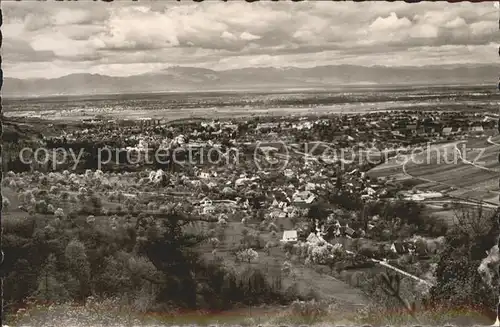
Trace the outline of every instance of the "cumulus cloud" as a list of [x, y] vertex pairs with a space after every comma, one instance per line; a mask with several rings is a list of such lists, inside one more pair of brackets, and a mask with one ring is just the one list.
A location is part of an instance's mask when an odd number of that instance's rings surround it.
[[240, 34], [240, 38], [243, 40], [249, 41], [261, 39], [259, 38], [261, 37], [247, 32], [244, 32]]
[[368, 27], [372, 30], [379, 31], [379, 30], [383, 31], [390, 30], [396, 30], [408, 28], [412, 26], [412, 22], [406, 17], [399, 18], [395, 12], [391, 12], [389, 16], [385, 17], [379, 17]]
[[462, 27], [466, 27], [467, 24], [463, 18], [459, 17], [445, 23], [444, 27], [446, 28], [453, 29]]
[[[69, 72], [93, 69], [103, 74], [116, 74], [117, 70], [130, 68], [130, 74], [156, 69], [157, 65], [186, 65], [218, 69], [264, 65], [289, 65], [350, 63], [355, 64], [418, 64], [435, 61], [436, 56], [441, 56], [440, 63], [464, 62], [459, 56], [467, 56], [472, 50], [479, 51], [471, 63], [490, 63], [485, 51], [496, 52], [493, 44], [497, 38], [497, 11], [488, 3], [422, 3], [416, 4], [396, 3], [347, 3], [325, 2], [278, 3], [212, 2], [175, 4], [160, 2], [143, 3], [116, 2], [108, 6], [96, 6], [80, 3], [55, 3], [51, 6], [29, 1], [3, 3], [5, 21], [2, 30], [5, 37], [4, 66], [6, 76], [27, 77], [42, 68], [30, 63], [47, 62], [48, 76], [64, 69], [52, 69], [56, 63]], [[455, 46], [456, 55], [446, 52], [446, 58], [442, 50], [448, 46]], [[415, 55], [411, 59], [408, 53]]]

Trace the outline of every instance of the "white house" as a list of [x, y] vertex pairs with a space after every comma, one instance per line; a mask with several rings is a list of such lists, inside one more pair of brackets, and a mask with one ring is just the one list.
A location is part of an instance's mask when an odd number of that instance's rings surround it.
[[297, 231], [295, 230], [287, 230], [289, 231], [284, 231], [283, 234], [282, 242], [296, 242], [298, 239]]
[[212, 206], [213, 204], [212, 200], [208, 199], [210, 198], [205, 198], [203, 199], [199, 202], [200, 207], [201, 206]]
[[450, 127], [445, 127], [444, 129], [443, 127], [442, 134], [442, 135], [447, 136], [451, 135], [452, 131], [452, 128]]
[[483, 133], [484, 131], [483, 126], [474, 126], [471, 128], [471, 132], [476, 133]]
[[211, 214], [215, 212], [215, 207], [212, 205], [208, 206], [204, 206], [202, 209], [202, 214], [206, 215]]
[[303, 206], [309, 206], [313, 203], [316, 198], [314, 194], [309, 191], [304, 191], [300, 192], [296, 191], [293, 195], [292, 200], [294, 204], [294, 205]]
[[198, 176], [198, 177], [202, 179], [206, 179], [210, 178], [210, 174], [206, 172], [200, 172]]

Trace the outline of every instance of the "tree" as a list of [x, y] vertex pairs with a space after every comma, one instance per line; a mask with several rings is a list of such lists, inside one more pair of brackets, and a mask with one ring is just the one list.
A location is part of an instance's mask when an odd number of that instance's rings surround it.
[[183, 226], [191, 223], [189, 218], [174, 208], [169, 208], [166, 212], [159, 215], [154, 219], [138, 219], [137, 224], [138, 232], [139, 236], [137, 245], [139, 254], [144, 254], [164, 276], [167, 283], [161, 290], [158, 295], [159, 301], [178, 301], [179, 305], [191, 308], [195, 308], [197, 303], [196, 298], [197, 283], [196, 282], [194, 272], [199, 263], [197, 254], [193, 248], [205, 240], [205, 237], [184, 232]]
[[397, 273], [393, 273], [387, 272], [380, 275], [380, 280], [382, 281], [381, 285], [383, 285], [382, 289], [388, 296], [393, 297], [397, 300], [402, 307], [418, 322], [418, 320], [415, 315], [415, 310], [414, 306], [409, 305], [409, 304], [406, 300], [402, 298], [401, 291], [401, 276]]
[[102, 202], [101, 198], [95, 195], [92, 195], [90, 199], [92, 206], [95, 209], [101, 209], [102, 207]]
[[213, 237], [210, 239], [210, 243], [214, 251], [220, 244], [220, 242], [217, 238]]
[[473, 306], [479, 309], [492, 310], [498, 301], [497, 294], [492, 293], [491, 286], [484, 283], [478, 270], [481, 263], [486, 254], [497, 242], [499, 227], [498, 221], [499, 212], [488, 213], [482, 208], [471, 209], [463, 208], [457, 215], [458, 224], [446, 234], [446, 246], [441, 254], [436, 271], [436, 286], [431, 289], [431, 300], [435, 303], [446, 305], [453, 308], [468, 307]]
[[42, 273], [40, 275], [38, 283], [38, 287], [34, 294], [36, 298], [50, 302], [56, 302], [65, 301], [70, 298], [70, 294], [66, 289], [63, 283], [61, 283], [57, 276], [57, 270], [56, 266], [57, 262], [54, 254], [50, 254], [47, 259], [45, 264], [42, 269]]
[[316, 220], [317, 220], [321, 223], [325, 222], [329, 213], [329, 205], [326, 203], [321, 201], [321, 202], [314, 203], [309, 209], [308, 213], [308, 217], [314, 226]]
[[77, 296], [77, 298], [83, 299], [90, 295], [90, 265], [87, 256], [85, 247], [83, 243], [78, 240], [74, 239], [67, 245], [64, 253], [68, 267], [70, 272], [77, 280], [79, 284], [79, 290]]
[[8, 198], [6, 196], [2, 196], [2, 209], [4, 210], [8, 210], [10, 206], [10, 202]]
[[39, 213], [46, 214], [48, 211], [48, 205], [46, 201], [44, 200], [39, 200], [41, 201], [37, 201], [35, 205], [35, 211]]
[[250, 248], [250, 249], [243, 250], [238, 253], [237, 256], [238, 257], [240, 261], [251, 263], [253, 261], [259, 260], [258, 259], [258, 253], [254, 250]]
[[57, 208], [57, 210], [55, 210], [54, 215], [56, 217], [60, 219], [63, 219], [64, 217], [64, 212], [62, 208]]
[[318, 244], [313, 247], [312, 252], [310, 257], [311, 257], [312, 262], [320, 264], [326, 264], [329, 256], [331, 255], [331, 251], [326, 244], [320, 245]]
[[341, 173], [340, 169], [337, 169], [336, 177], [335, 188], [336, 191], [339, 192], [343, 189], [343, 182], [342, 171]]
[[463, 205], [457, 204], [455, 205], [453, 210], [455, 218], [458, 222], [457, 227], [464, 233], [470, 235], [471, 239], [485, 234], [489, 232], [492, 227], [491, 212], [489, 215], [487, 210], [483, 206], [481, 202], [478, 207], [468, 207]]
[[292, 268], [292, 266], [289, 261], [285, 261], [282, 265], [281, 270], [284, 276], [288, 276], [291, 272]]
[[275, 234], [278, 230], [278, 227], [273, 223], [270, 223], [268, 227], [268, 228], [270, 232], [275, 232]]

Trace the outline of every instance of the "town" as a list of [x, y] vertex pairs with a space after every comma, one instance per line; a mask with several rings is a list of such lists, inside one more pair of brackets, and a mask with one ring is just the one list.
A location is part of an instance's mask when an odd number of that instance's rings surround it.
[[[268, 117], [211, 120], [197, 119], [168, 122], [154, 119], [114, 120], [101, 117], [73, 123], [34, 119], [21, 123], [11, 116], [4, 125], [3, 169], [7, 172], [3, 180], [3, 205], [7, 222], [7, 238], [27, 228], [64, 245], [58, 234], [79, 233], [86, 242], [69, 245], [103, 253], [114, 258], [113, 265], [119, 267], [118, 255], [138, 259], [143, 257], [133, 250], [102, 248], [81, 233], [95, 233], [109, 239], [110, 244], [152, 244], [159, 222], [179, 214], [186, 223], [177, 232], [203, 238], [194, 246], [205, 262], [221, 265], [235, 274], [260, 274], [271, 293], [288, 294], [288, 300], [317, 301], [334, 301], [342, 308], [351, 310], [367, 305], [367, 295], [380, 294], [380, 288], [367, 286], [383, 268], [405, 278], [406, 291], [412, 293], [414, 305], [425, 306], [437, 282], [435, 272], [443, 262], [440, 258], [447, 245], [445, 237], [467, 213], [483, 210], [485, 215], [492, 210], [486, 204], [441, 192], [418, 190], [418, 183], [394, 179], [394, 173], [381, 174], [375, 169], [419, 146], [465, 140], [486, 144], [496, 132], [498, 116], [493, 113], [398, 111], [343, 115]], [[64, 287], [64, 280], [13, 293], [8, 300], [14, 308], [28, 292], [34, 292], [36, 298], [51, 302], [60, 297], [52, 287]], [[137, 293], [151, 279], [157, 280], [166, 259], [145, 250], [151, 266], [141, 273], [145, 279], [131, 288]], [[75, 297], [105, 296], [82, 284], [72, 291]], [[103, 258], [99, 255], [85, 264], [93, 274], [105, 274], [101, 267]], [[147, 311], [153, 311], [162, 294], [151, 290], [140, 295], [149, 299]], [[27, 148], [34, 154], [38, 148], [46, 149], [46, 161], [35, 155], [19, 158], [19, 150]], [[238, 301], [248, 304], [259, 297], [257, 290], [249, 290], [256, 293]], [[44, 272], [59, 260], [38, 262]], [[122, 294], [123, 286], [108, 287], [110, 293]], [[447, 216], [433, 215], [437, 205]], [[82, 155], [70, 157], [62, 155], [69, 150]], [[395, 300], [386, 295], [385, 306]], [[195, 308], [197, 301], [183, 299]], [[7, 248], [18, 246], [7, 241]], [[350, 296], [336, 296], [347, 291]]]

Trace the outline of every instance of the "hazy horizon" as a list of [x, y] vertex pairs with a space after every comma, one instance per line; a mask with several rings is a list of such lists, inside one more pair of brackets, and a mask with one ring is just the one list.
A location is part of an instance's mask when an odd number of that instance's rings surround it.
[[[288, 66], [280, 67], [267, 66], [259, 67], [226, 68], [218, 69], [190, 66], [182, 66], [180, 65], [168, 67], [157, 71], [153, 71], [142, 73], [132, 74], [128, 76], [120, 76], [110, 75], [103, 73], [91, 73], [85, 72], [69, 73], [61, 76], [49, 78], [45, 77], [35, 77], [22, 79], [18, 78], [10, 77], [4, 75], [4, 78], [12, 79], [27, 80], [45, 79], [50, 80], [76, 75], [89, 75], [110, 77], [114, 77], [118, 78], [123, 77], [131, 77], [152, 74], [158, 73], [164, 71], [168, 71], [171, 69], [192, 69], [208, 70], [218, 72], [225, 72], [242, 70], [261, 69], [278, 69], [286, 71], [288, 69], [299, 69], [304, 70], [325, 67], [346, 67], [350, 66], [354, 67], [377, 68], [385, 68], [389, 69], [393, 68], [406, 69], [417, 69], [421, 68], [424, 69], [433, 68], [442, 69], [465, 68], [470, 68], [487, 67], [498, 66], [500, 69], [500, 64], [490, 63], [492, 64], [455, 64], [433, 65], [416, 66], [404, 65], [398, 66], [376, 65], [378, 64], [370, 65], [355, 65], [351, 64], [331, 65], [321, 65], [309, 67]], [[389, 84], [382, 84], [382, 86], [387, 85], [391, 85]], [[352, 84], [344, 84], [348, 86]], [[369, 85], [370, 83], [365, 84]]]

